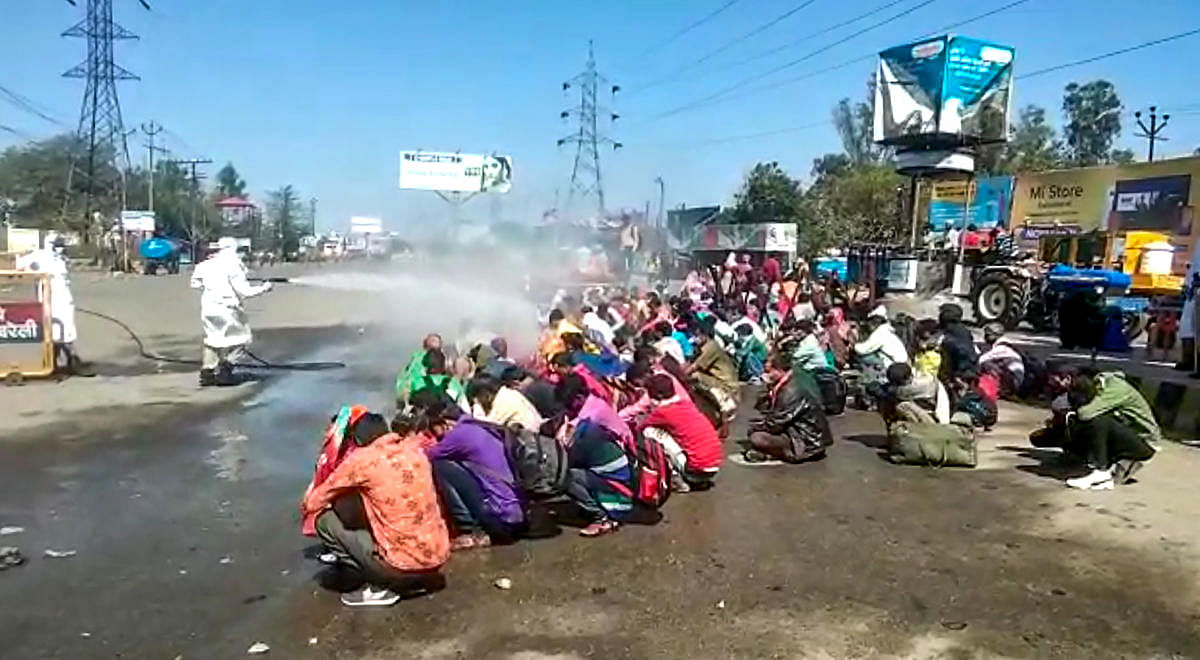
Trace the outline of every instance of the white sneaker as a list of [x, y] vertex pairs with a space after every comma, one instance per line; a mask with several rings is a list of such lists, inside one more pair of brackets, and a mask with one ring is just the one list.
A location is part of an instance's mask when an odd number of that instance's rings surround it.
[[380, 589], [367, 585], [360, 590], [347, 593], [342, 595], [341, 600], [345, 605], [352, 607], [368, 607], [373, 606], [380, 607], [391, 606], [400, 600], [400, 595], [386, 588]]
[[[1112, 488], [1112, 475], [1110, 471], [1096, 469], [1089, 474], [1081, 477], [1065, 480], [1068, 487], [1079, 489], [1092, 489], [1106, 482], [1109, 484], [1108, 488]], [[1097, 489], [1108, 489], [1103, 487]]]

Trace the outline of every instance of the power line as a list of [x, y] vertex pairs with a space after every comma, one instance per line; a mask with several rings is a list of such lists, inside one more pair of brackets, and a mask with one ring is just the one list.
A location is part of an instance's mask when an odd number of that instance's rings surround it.
[[32, 100], [0, 84], [0, 94], [7, 98], [12, 105], [46, 121], [64, 128], [71, 128], [71, 127], [42, 109]]
[[798, 5], [761, 25], [729, 41], [686, 65], [672, 72], [636, 89], [635, 93], [657, 86], [674, 78], [685, 72], [694, 68], [743, 41], [772, 27], [812, 4], [817, 0], [803, 0]]
[[1037, 70], [1018, 76], [1017, 79], [1025, 79], [1068, 68], [1101, 60], [1183, 38], [1194, 35], [1200, 34], [1200, 27], [1188, 31], [1153, 40], [1148, 41], [1098, 55]]
[[805, 42], [815, 37], [831, 32], [869, 17], [908, 0], [893, 0], [868, 11], [786, 43], [767, 51], [759, 53], [743, 60], [734, 63], [735, 66], [759, 60]]
[[920, 3], [887, 18], [860, 29], [844, 37], [795, 59], [762, 73], [744, 79], [724, 89], [692, 102], [657, 115], [651, 119], [660, 119], [706, 104], [710, 101], [728, 94], [756, 81], [792, 67], [877, 28], [884, 26], [932, 3], [937, 0], [924, 0]]
[[832, 125], [832, 121], [827, 120], [808, 124], [747, 134], [735, 135], [697, 141], [684, 141], [669, 143], [646, 144], [642, 146], [666, 148], [670, 147], [697, 147], [756, 139], [771, 136], [796, 132]]
[[[706, 101], [704, 103], [696, 102], [685, 108], [676, 110], [680, 112], [742, 98], [759, 92], [768, 91], [799, 82], [860, 63], [877, 60], [878, 53], [870, 53], [791, 78], [756, 87], [741, 93], [737, 97], [729, 96]], [[935, 35], [970, 24], [1028, 2], [1030, 0], [1014, 0], [1002, 6], [946, 25], [923, 38]], [[651, 118], [650, 122], [671, 115], [664, 114]]]
[[639, 58], [644, 57], [652, 53], [706, 23], [722, 13], [740, 0], [728, 0], [718, 8], [694, 22], [678, 31], [666, 39], [652, 46], [642, 53]]

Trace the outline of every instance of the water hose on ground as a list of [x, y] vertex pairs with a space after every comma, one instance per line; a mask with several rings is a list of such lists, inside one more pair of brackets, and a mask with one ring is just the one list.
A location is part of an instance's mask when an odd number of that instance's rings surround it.
[[[333, 361], [317, 362], [275, 363], [266, 361], [244, 348], [243, 352], [253, 361], [249, 363], [239, 363], [233, 366], [242, 368], [295, 371], [318, 371], [345, 368], [345, 363]], [[125, 331], [136, 345], [140, 356], [146, 359], [169, 363], [200, 366], [200, 360], [166, 356], [150, 352], [146, 348], [142, 340], [129, 326], [117, 318], [101, 313], [81, 308], [76, 308], [77, 312], [87, 314], [114, 323]]]

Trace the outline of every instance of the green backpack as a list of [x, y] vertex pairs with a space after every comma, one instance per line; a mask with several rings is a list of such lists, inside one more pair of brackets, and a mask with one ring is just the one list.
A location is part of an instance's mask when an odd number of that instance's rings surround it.
[[889, 433], [889, 458], [894, 463], [915, 465], [975, 467], [977, 463], [977, 450], [975, 437], [970, 429], [954, 424], [918, 423], [902, 421], [893, 424]]

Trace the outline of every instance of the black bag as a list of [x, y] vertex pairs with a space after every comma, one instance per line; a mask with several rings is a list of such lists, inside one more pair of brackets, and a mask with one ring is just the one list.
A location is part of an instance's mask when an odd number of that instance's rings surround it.
[[554, 438], [514, 425], [502, 426], [479, 420], [468, 421], [492, 430], [502, 440], [507, 460], [515, 479], [515, 485], [529, 500], [541, 500], [561, 495], [564, 491], [568, 475], [569, 461], [566, 449]]
[[841, 415], [845, 410], [847, 398], [847, 386], [838, 373], [832, 370], [819, 370], [812, 373], [820, 389], [823, 408], [826, 415]]

